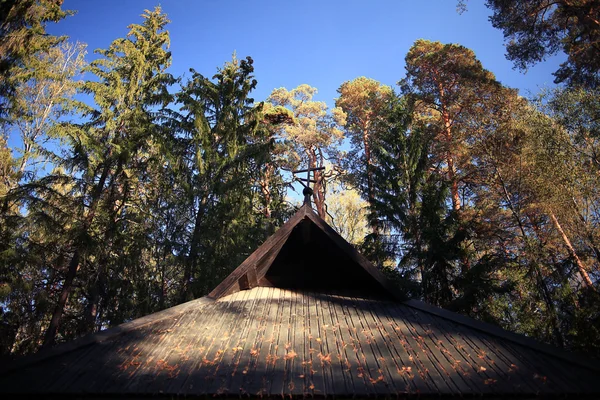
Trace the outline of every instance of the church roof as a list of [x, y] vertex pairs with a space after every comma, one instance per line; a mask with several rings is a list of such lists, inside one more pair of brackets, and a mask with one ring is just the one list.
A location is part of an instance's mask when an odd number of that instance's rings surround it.
[[[68, 395], [102, 398], [115, 395], [140, 396], [225, 396], [297, 397], [316, 396], [349, 397], [363, 396], [400, 397], [481, 396], [495, 398], [513, 395], [524, 397], [566, 396], [597, 398], [600, 394], [600, 367], [597, 363], [460, 315], [413, 300], [401, 300], [377, 270], [306, 206], [301, 210], [208, 296], [130, 322], [77, 340], [0, 367], [0, 393], [62, 397]], [[347, 277], [338, 275], [347, 270]]]

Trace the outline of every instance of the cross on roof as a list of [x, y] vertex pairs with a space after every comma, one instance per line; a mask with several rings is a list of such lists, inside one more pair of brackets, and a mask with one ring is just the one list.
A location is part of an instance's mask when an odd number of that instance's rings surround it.
[[[304, 204], [308, 204], [310, 207], [311, 201], [310, 199], [313, 194], [313, 189], [310, 187], [310, 183], [317, 183], [317, 180], [311, 178], [309, 173], [313, 172], [313, 178], [314, 176], [314, 171], [321, 171], [325, 169], [325, 167], [316, 167], [312, 168], [309, 168], [292, 171], [295, 180], [301, 183], [304, 187], [303, 191], [304, 199]], [[306, 178], [297, 177], [296, 174], [306, 172]]]

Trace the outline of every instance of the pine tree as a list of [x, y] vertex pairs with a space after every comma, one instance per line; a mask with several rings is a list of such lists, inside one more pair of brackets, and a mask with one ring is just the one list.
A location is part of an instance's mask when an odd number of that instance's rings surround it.
[[[372, 143], [378, 139], [373, 137], [377, 132], [375, 128], [380, 120], [386, 117], [384, 113], [388, 108], [393, 95], [391, 88], [376, 81], [365, 77], [360, 77], [351, 81], [345, 82], [338, 89], [339, 96], [336, 100], [336, 107], [341, 108], [347, 115], [345, 128], [346, 136], [353, 147], [345, 159], [344, 167], [347, 172], [347, 177], [353, 185], [358, 188], [367, 200], [369, 207], [373, 210], [375, 198], [373, 179], [374, 171], [377, 167], [376, 161], [372, 156]], [[375, 234], [379, 230], [375, 220], [371, 220], [371, 229]]]
[[293, 115], [293, 122], [281, 125], [281, 140], [285, 146], [286, 169], [296, 169], [300, 167], [313, 168], [325, 168], [327, 160], [332, 164], [333, 170], [314, 170], [313, 200], [318, 213], [322, 218], [326, 218], [326, 188], [327, 182], [336, 176], [339, 162], [336, 158], [337, 154], [336, 147], [341, 141], [343, 137], [343, 131], [339, 128], [345, 124], [346, 115], [340, 108], [334, 107], [329, 114], [326, 103], [312, 100], [318, 89], [304, 84], [290, 91], [284, 88], [275, 89], [267, 100], [275, 106], [287, 108]]

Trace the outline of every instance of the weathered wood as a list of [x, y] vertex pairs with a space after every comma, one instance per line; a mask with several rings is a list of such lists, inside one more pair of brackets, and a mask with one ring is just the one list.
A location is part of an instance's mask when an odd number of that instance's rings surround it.
[[374, 384], [371, 373], [371, 369], [376, 368], [375, 356], [371, 353], [368, 341], [365, 337], [363, 330], [356, 311], [357, 306], [353, 298], [347, 298], [344, 302], [343, 311], [346, 317], [346, 321], [348, 325], [348, 330], [351, 334], [354, 350], [359, 364], [355, 373], [356, 377], [362, 379], [362, 383], [364, 387], [361, 391], [371, 394], [377, 395], [378, 391]]
[[380, 376], [384, 379], [377, 383], [387, 385], [389, 391], [392, 391], [398, 394], [406, 393], [406, 381], [402, 375], [398, 371], [398, 367], [393, 354], [389, 346], [383, 330], [383, 324], [376, 313], [373, 308], [375, 302], [364, 299], [360, 299], [360, 306], [358, 309], [362, 315], [365, 322], [370, 332], [373, 341], [372, 344], [373, 349], [376, 353]]
[[379, 303], [374, 304], [374, 311], [381, 322], [381, 329], [386, 340], [386, 344], [393, 358], [398, 375], [405, 381], [404, 393], [418, 393], [429, 387], [423, 379], [418, 371], [418, 365], [416, 362], [416, 357], [411, 354], [407, 348], [406, 340], [400, 338], [399, 334], [396, 330], [394, 321], [387, 310], [394, 307], [387, 303]]
[[267, 265], [274, 259], [296, 225], [303, 220], [307, 212], [311, 212], [308, 207], [303, 206], [274, 234], [271, 236], [226, 278], [208, 295], [211, 298], [217, 299], [226, 295], [233, 293], [232, 289], [241, 277], [253, 268], [259, 281], [264, 275], [259, 273], [260, 263], [266, 261]]
[[204, 297], [199, 299], [193, 300], [147, 316], [92, 334], [83, 337], [67, 343], [61, 344], [53, 348], [45, 349], [33, 355], [24, 357], [10, 362], [3, 362], [0, 366], [0, 375], [4, 374], [12, 370], [18, 369], [54, 357], [82, 348], [82, 347], [105, 341], [139, 328], [149, 324], [155, 323], [164, 319], [175, 317], [193, 307], [200, 307], [213, 301], [214, 300]]
[[351, 263], [355, 263], [374, 279], [381, 288], [383, 293], [387, 293], [392, 299], [405, 300], [404, 296], [395, 289], [377, 268], [373, 265], [352, 246], [347, 242], [305, 203], [275, 234], [270, 237], [221, 283], [210, 293], [209, 297], [217, 299], [255, 286], [270, 286], [270, 282], [264, 278], [266, 274], [295, 229], [300, 229], [302, 233], [300, 237], [305, 245], [312, 240], [311, 231], [312, 224], [322, 231], [335, 247], [340, 249], [349, 259]]
[[321, 328], [322, 336], [325, 340], [326, 346], [326, 350], [330, 358], [329, 362], [331, 370], [331, 392], [334, 394], [352, 394], [351, 385], [347, 386], [344, 374], [344, 362], [345, 356], [342, 355], [342, 343], [337, 331], [340, 330], [336, 326], [332, 314], [332, 297], [323, 294], [318, 295], [323, 299], [320, 305], [320, 309], [322, 324]]
[[600, 381], [597, 374], [583, 365], [567, 363], [562, 359], [424, 311], [395, 302], [338, 294], [256, 287], [177, 313], [171, 318], [155, 318], [153, 322], [102, 341], [0, 375], [0, 393], [14, 395], [97, 397], [123, 396], [212, 397], [264, 396], [270, 398], [320, 396], [345, 398], [375, 396], [385, 398], [412, 396], [447, 396], [501, 398], [512, 395], [535, 398], [539, 395], [554, 397], [585, 396], [590, 399], [600, 397]]
[[272, 289], [262, 288], [257, 288], [250, 291], [254, 298], [255, 307], [250, 313], [248, 317], [252, 322], [247, 335], [243, 338], [244, 348], [238, 365], [239, 373], [234, 376], [231, 382], [232, 392], [233, 396], [233, 389], [238, 390], [239, 394], [245, 396], [250, 395], [257, 385], [253, 382], [257, 375], [258, 353], [263, 340], [264, 331], [268, 322], [267, 317], [271, 303]]
[[456, 393], [456, 389], [448, 384], [444, 378], [440, 373], [435, 363], [431, 360], [427, 351], [416, 340], [418, 335], [414, 330], [403, 311], [403, 307], [400, 306], [393, 309], [394, 313], [393, 323], [397, 334], [402, 335], [401, 340], [405, 342], [410, 353], [409, 360], [412, 356], [412, 361], [415, 362], [417, 371], [423, 380], [427, 381], [428, 385], [434, 384], [434, 391], [443, 392]]
[[585, 358], [572, 353], [567, 352], [552, 346], [541, 343], [523, 335], [519, 335], [505, 330], [493, 325], [483, 322], [437, 307], [435, 307], [421, 301], [411, 299], [406, 301], [405, 304], [413, 308], [430, 313], [437, 316], [448, 319], [456, 323], [508, 340], [517, 344], [531, 348], [537, 351], [561, 358], [568, 362], [586, 366], [588, 368], [600, 373], [600, 363], [592, 362]]
[[344, 374], [347, 386], [350, 392], [359, 396], [365, 396], [370, 393], [365, 385], [365, 378], [363, 373], [361, 377], [357, 376], [362, 369], [361, 361], [358, 355], [352, 330], [349, 328], [348, 323], [344, 309], [344, 300], [341, 296], [329, 296], [332, 300], [330, 304], [332, 309], [332, 313], [333, 319], [337, 328], [336, 332], [339, 337], [343, 360], [344, 360]]
[[349, 243], [344, 239], [320, 217], [316, 214], [312, 212], [307, 212], [306, 216], [318, 227], [341, 249], [349, 256], [351, 260], [355, 262], [367, 271], [382, 287], [382, 289], [394, 298], [400, 301], [406, 300], [406, 296], [398, 291], [385, 277], [376, 267], [361, 254]]
[[[462, 361], [460, 356], [453, 354], [454, 347], [448, 341], [433, 320], [427, 317], [426, 313], [412, 313], [410, 323], [416, 331], [418, 340], [421, 346], [427, 350], [434, 362], [438, 367], [458, 389], [462, 393], [494, 393], [494, 385], [482, 385], [479, 381], [484, 381], [487, 376], [486, 371], [490, 367], [487, 363], [483, 369], [481, 363], [475, 367], [471, 367], [472, 371], [467, 371], [460, 366]], [[406, 315], [412, 311], [407, 307], [401, 307]], [[480, 379], [479, 374], [486, 375]]]
[[276, 318], [276, 332], [273, 351], [275, 361], [271, 367], [269, 373], [271, 384], [268, 392], [283, 397], [284, 393], [285, 374], [286, 362], [285, 356], [287, 352], [288, 324], [290, 308], [286, 298], [290, 293], [286, 291], [280, 294], [278, 301], [278, 312]]

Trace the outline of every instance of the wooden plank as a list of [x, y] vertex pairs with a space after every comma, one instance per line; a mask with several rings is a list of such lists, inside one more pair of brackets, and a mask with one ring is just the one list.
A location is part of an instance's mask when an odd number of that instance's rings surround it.
[[181, 394], [196, 393], [197, 389], [187, 382], [192, 374], [196, 375], [204, 373], [200, 367], [208, 344], [212, 339], [212, 329], [215, 324], [220, 325], [225, 315], [221, 312], [222, 304], [218, 302], [214, 302], [211, 306], [202, 310], [194, 315], [193, 323], [185, 329], [186, 331], [187, 340], [178, 351], [180, 355], [180, 362], [186, 366], [186, 369], [167, 382], [164, 388], [160, 389], [167, 393], [174, 393]]
[[412, 330], [414, 334], [413, 338], [421, 350], [430, 360], [437, 372], [451, 389], [460, 393], [470, 393], [474, 390], [468, 384], [462, 376], [455, 376], [453, 366], [444, 355], [434, 344], [432, 340], [429, 340], [430, 327], [425, 327], [419, 322], [418, 313], [412, 313], [409, 307], [399, 307], [400, 311], [404, 314], [405, 322]]
[[188, 394], [192, 393], [196, 395], [206, 394], [212, 378], [211, 373], [211, 367], [219, 358], [220, 354], [216, 354], [221, 350], [221, 339], [224, 333], [230, 329], [231, 320], [235, 317], [231, 309], [233, 306], [231, 301], [216, 301], [213, 309], [210, 314], [204, 314], [202, 320], [197, 327], [204, 326], [204, 331], [198, 329], [198, 334], [202, 336], [202, 341], [197, 353], [193, 355], [193, 364], [187, 375], [183, 376], [183, 383], [180, 384], [180, 391], [184, 394]]
[[[137, 380], [136, 385], [132, 384], [129, 388], [129, 392], [136, 393], [143, 392], [150, 393], [164, 391], [173, 383], [178, 382], [180, 386], [182, 381], [177, 378], [180, 376], [187, 376], [191, 363], [187, 353], [191, 347], [190, 343], [194, 342], [200, 327], [199, 324], [206, 320], [203, 316], [203, 312], [194, 310], [190, 315], [189, 319], [180, 321], [170, 333], [168, 329], [165, 334], [169, 336], [169, 340], [162, 345], [168, 346], [161, 355], [157, 354], [153, 362], [153, 372], [150, 372], [149, 377], [154, 378], [147, 381], [143, 379]], [[176, 387], [170, 390], [176, 393], [179, 391], [180, 387]], [[140, 375], [143, 371], [139, 370], [135, 375]]]
[[600, 392], [600, 382], [597, 374], [592, 373], [588, 370], [580, 368], [569, 363], [565, 363], [546, 355], [539, 354], [535, 355], [540, 359], [545, 367], [553, 373], [547, 375], [548, 379], [557, 377], [566, 384], [566, 388], [563, 392], [581, 394], [596, 393]]
[[398, 395], [394, 382], [394, 377], [390, 372], [388, 368], [387, 363], [391, 362], [391, 355], [387, 348], [383, 349], [384, 340], [381, 335], [376, 321], [372, 317], [370, 313], [370, 308], [373, 301], [362, 298], [355, 298], [356, 310], [360, 322], [365, 336], [369, 343], [369, 348], [375, 363], [376, 370], [371, 368], [370, 374], [371, 376], [371, 381], [380, 393], [384, 393]]
[[210, 383], [205, 390], [206, 394], [211, 395], [240, 395], [236, 389], [232, 394], [229, 383], [232, 370], [233, 360], [237, 353], [242, 349], [237, 347], [241, 339], [242, 327], [245, 322], [244, 316], [246, 307], [253, 305], [249, 300], [251, 291], [247, 290], [236, 294], [227, 298], [222, 298], [221, 301], [226, 301], [230, 303], [229, 312], [232, 318], [227, 320], [224, 326], [224, 330], [221, 334], [221, 342], [213, 360], [213, 364], [209, 366], [208, 370], [209, 380]]
[[[335, 355], [330, 351], [327, 340], [327, 329], [325, 328], [323, 312], [324, 305], [320, 294], [312, 292], [311, 294], [314, 307], [314, 312], [312, 315], [316, 324], [311, 327], [311, 333], [315, 336], [316, 334], [316, 346], [319, 352], [316, 355], [318, 364], [322, 373], [322, 379], [323, 385], [321, 391], [316, 393], [323, 396], [333, 395], [336, 393], [333, 386], [334, 381], [332, 363], [332, 359]], [[312, 325], [313, 320], [311, 320]]]
[[264, 396], [268, 395], [271, 384], [269, 374], [272, 364], [276, 363], [275, 355], [271, 353], [276, 345], [278, 302], [280, 288], [269, 288], [270, 294], [268, 302], [268, 307], [266, 311], [267, 318], [264, 333], [261, 339], [256, 366], [253, 376], [253, 386], [248, 388], [248, 392], [252, 395]]
[[325, 339], [328, 354], [330, 354], [330, 365], [332, 373], [332, 393], [335, 395], [348, 395], [352, 394], [352, 383], [348, 384], [344, 373], [345, 365], [345, 355], [343, 349], [343, 341], [339, 333], [339, 323], [336, 327], [336, 321], [333, 316], [333, 310], [335, 298], [326, 294], [319, 294], [323, 300], [321, 303], [322, 326], [323, 336]]
[[355, 298], [349, 297], [344, 300], [344, 311], [349, 329], [352, 333], [353, 342], [357, 356], [357, 358], [360, 362], [360, 366], [357, 375], [359, 378], [363, 378], [364, 390], [376, 395], [381, 394], [375, 385], [377, 376], [373, 377], [373, 370], [377, 371], [378, 367], [370, 345], [370, 339], [360, 320], [356, 310], [357, 304]]
[[[235, 385], [240, 387], [240, 394], [244, 396], [255, 395], [261, 384], [262, 378], [262, 372], [260, 369], [264, 367], [264, 360], [260, 360], [260, 351], [265, 342], [265, 334], [267, 327], [270, 323], [269, 318], [269, 313], [274, 291], [272, 288], [257, 288], [252, 291], [257, 298], [258, 303], [253, 316], [256, 322], [253, 326], [256, 330], [255, 334], [250, 337], [248, 342], [248, 346], [240, 363], [243, 367], [242, 373], [243, 377], [242, 382]], [[240, 382], [238, 377], [234, 382]]]
[[[189, 329], [196, 317], [197, 312], [187, 312], [178, 319], [165, 326], [159, 326], [150, 334], [142, 340], [134, 342], [131, 355], [129, 359], [125, 359], [119, 368], [123, 371], [115, 378], [119, 381], [127, 381], [123, 393], [139, 393], [156, 384], [156, 381], [165, 379], [165, 376], [173, 376], [178, 374], [180, 370], [180, 366], [176, 364], [169, 364], [167, 360], [174, 349], [175, 345], [182, 333]], [[104, 392], [112, 387], [109, 386], [104, 388]]]
[[302, 330], [299, 334], [297, 334], [298, 339], [302, 339], [301, 355], [302, 365], [301, 371], [302, 371], [301, 377], [303, 386], [302, 388], [303, 396], [305, 397], [313, 394], [311, 387], [314, 389], [311, 373], [312, 367], [312, 355], [310, 351], [310, 342], [309, 338], [310, 332], [310, 314], [308, 298], [309, 294], [303, 290], [301, 300], [301, 307], [303, 319]]
[[290, 291], [290, 313], [288, 321], [288, 338], [289, 348], [286, 349], [286, 368], [284, 395], [290, 397], [303, 395], [303, 391], [304, 379], [300, 377], [303, 373], [302, 368], [302, 349], [304, 342], [304, 316], [302, 312], [302, 305], [301, 301], [302, 293], [297, 291]]
[[256, 360], [258, 353], [256, 349], [260, 341], [260, 336], [263, 332], [266, 325], [266, 319], [265, 314], [269, 308], [269, 303], [265, 298], [268, 293], [268, 289], [258, 287], [248, 291], [253, 299], [253, 306], [248, 317], [248, 326], [246, 335], [243, 342], [239, 345], [244, 348], [240, 353], [237, 368], [230, 382], [230, 395], [237, 393], [241, 396], [245, 396], [249, 394], [247, 391], [247, 386], [251, 386], [251, 377], [256, 366]]
[[[126, 382], [122, 380], [114, 381], [114, 375], [119, 371], [118, 367], [122, 366], [123, 358], [116, 356], [126, 343], [134, 343], [143, 333], [151, 331], [147, 328], [140, 328], [140, 332], [131, 332], [118, 338], [89, 346], [90, 350], [77, 361], [69, 360], [66, 356], [60, 357], [60, 362], [67, 365], [67, 369], [63, 370], [57, 369], [57, 373], [45, 374], [52, 376], [55, 381], [54, 385], [47, 388], [47, 392], [54, 393], [69, 392], [73, 393], [91, 391], [103, 387], [103, 384], [108, 380], [115, 382], [115, 388], [124, 389]], [[52, 360], [52, 370], [59, 360]]]
[[263, 278], [264, 274], [281, 249], [284, 243], [286, 242], [294, 227], [304, 219], [308, 211], [307, 207], [303, 206], [281, 227], [260, 246], [209, 294], [210, 298], [217, 299], [226, 295], [232, 294], [236, 289], [237, 282], [244, 274], [253, 269], [256, 271], [256, 281], [259, 282]]
[[328, 382], [326, 382], [325, 368], [321, 359], [324, 355], [324, 350], [322, 346], [322, 340], [320, 337], [317, 301], [314, 296], [312, 291], [305, 296], [308, 306], [309, 327], [308, 336], [308, 347], [310, 363], [310, 367], [309, 371], [310, 377], [309, 394], [320, 396], [326, 396]]
[[[402, 306], [401, 305], [390, 309], [393, 319], [394, 329], [402, 342], [405, 343], [405, 347], [409, 354], [409, 361], [415, 362], [415, 366], [422, 379], [427, 382], [429, 389], [428, 393], [435, 393], [452, 394], [457, 392], [453, 386], [449, 386], [444, 377], [440, 373], [437, 368], [434, 361], [430, 358], [428, 352], [416, 341], [417, 335], [412, 326], [407, 320], [407, 316], [402, 311]], [[424, 388], [419, 391], [428, 390]]]
[[458, 336], [462, 337], [466, 344], [474, 353], [478, 360], [486, 358], [492, 354], [495, 366], [499, 369], [505, 371], [507, 375], [512, 372], [520, 383], [517, 383], [518, 387], [527, 393], [538, 393], [545, 390], [539, 383], [532, 380], [531, 378], [534, 374], [530, 364], [523, 363], [520, 357], [517, 357], [506, 345], [513, 342], [508, 342], [494, 336], [487, 335], [480, 331], [474, 330], [465, 331], [461, 329]]
[[279, 289], [277, 308], [278, 309], [275, 323], [276, 331], [274, 345], [271, 353], [273, 361], [269, 374], [270, 387], [268, 393], [272, 396], [284, 397], [284, 391], [286, 360], [286, 353], [290, 346], [288, 341], [289, 335], [289, 316], [290, 312], [289, 291], [283, 289]]
[[[239, 315], [239, 310], [241, 305], [248, 296], [248, 291], [242, 291], [234, 294], [228, 297], [220, 299], [219, 302], [227, 304], [225, 312], [227, 316], [215, 332], [215, 339], [212, 346], [209, 347], [206, 356], [208, 361], [203, 363], [202, 367], [205, 371], [204, 378], [204, 387], [201, 394], [208, 395], [227, 395], [228, 388], [225, 385], [225, 381], [220, 373], [223, 364], [223, 360], [227, 353], [231, 351], [230, 339], [239, 333], [236, 330], [241, 319]], [[202, 383], [198, 382], [199, 386]]]
[[[501, 379], [506, 383], [501, 390], [508, 393], [535, 393], [539, 390], [530, 384], [528, 380], [522, 379], [522, 375], [516, 372], [520, 370], [526, 370], [523, 366], [516, 365], [520, 362], [515, 359], [509, 359], [504, 356], [505, 351], [501, 350], [497, 347], [483, 341], [481, 332], [474, 330], [462, 329], [448, 320], [431, 316], [436, 322], [441, 329], [445, 332], [449, 342], [454, 346], [455, 351], [462, 356], [466, 363], [475, 373], [484, 377], [483, 385], [493, 384]], [[476, 379], [475, 382], [481, 385], [481, 379]], [[485, 368], [482, 372], [482, 367]]]
[[22, 390], [31, 388], [34, 392], [45, 393], [62, 390], [68, 387], [69, 383], [81, 378], [82, 372], [72, 369], [72, 365], [76, 365], [80, 366], [89, 363], [88, 355], [96, 350], [97, 345], [89, 345], [68, 353], [59, 358], [51, 360], [46, 360], [27, 367], [20, 371], [14, 371], [5, 377], [10, 378], [1, 386], [3, 391], [8, 389], [15, 388], [17, 392]]
[[385, 384], [389, 389], [390, 393], [394, 393], [398, 396], [408, 393], [407, 386], [411, 387], [392, 352], [392, 347], [388, 341], [388, 335], [384, 328], [378, 312], [378, 306], [385, 307], [384, 302], [362, 299], [362, 306], [358, 308], [362, 314], [363, 318], [367, 325], [373, 339], [372, 346], [375, 351], [379, 367], [379, 372], [383, 379], [379, 384]]
[[519, 358], [524, 364], [528, 365], [532, 373], [529, 377], [538, 387], [539, 392], [546, 393], [558, 392], [559, 393], [567, 391], [570, 385], [561, 377], [557, 377], [552, 375], [546, 364], [547, 360], [542, 360], [537, 357], [537, 353], [526, 348], [521, 348], [521, 346], [517, 346], [513, 343], [506, 342], [504, 345], [514, 356]]
[[238, 328], [239, 332], [232, 341], [229, 349], [231, 357], [228, 357], [227, 362], [228, 362], [225, 386], [228, 388], [228, 394], [231, 396], [241, 395], [241, 383], [234, 385], [234, 381], [237, 375], [242, 379], [244, 374], [242, 369], [247, 360], [243, 357], [245, 353], [249, 354], [249, 346], [248, 339], [251, 334], [251, 330], [254, 320], [255, 311], [260, 300], [256, 294], [257, 290], [249, 290], [246, 294], [247, 295], [240, 311], [241, 313], [238, 317], [240, 324]]
[[489, 324], [455, 313], [415, 300], [408, 300], [403, 303], [410, 307], [423, 311], [428, 312], [439, 317], [448, 319], [456, 323], [464, 325], [518, 344], [564, 360], [572, 363], [600, 373], [600, 363], [588, 359], [582, 356], [567, 352], [556, 347], [538, 342], [528, 337], [510, 332], [493, 325]]
[[399, 328], [397, 326], [390, 310], [396, 306], [395, 304], [386, 302], [379, 302], [374, 305], [378, 316], [382, 323], [381, 328], [384, 332], [388, 347], [392, 353], [397, 369], [397, 373], [403, 377], [408, 383], [404, 390], [408, 393], [415, 394], [422, 392], [428, 393], [433, 391], [430, 386], [422, 377], [425, 373], [418, 361], [418, 357], [413, 353]]
[[[492, 383], [490, 375], [488, 377], [490, 365], [481, 361], [475, 365], [468, 364], [464, 369], [462, 365], [466, 359], [456, 352], [457, 350], [449, 339], [439, 325], [439, 318], [434, 319], [429, 317], [428, 313], [417, 312], [407, 307], [405, 312], [414, 317], [413, 326], [418, 326], [424, 338], [420, 340], [429, 350], [454, 383], [462, 393], [470, 393], [474, 394], [491, 393], [495, 392], [496, 385]], [[486, 386], [484, 382], [488, 383]]]
[[267, 248], [261, 250], [261, 248], [251, 255], [208, 295], [211, 297], [217, 299], [234, 293], [240, 290], [238, 283], [240, 278], [251, 270], [255, 271], [258, 283], [264, 277], [264, 273], [276, 257], [288, 238], [291, 231], [277, 238], [278, 240], [272, 244]]
[[167, 318], [171, 318], [180, 314], [191, 308], [200, 307], [213, 301], [212, 299], [203, 297], [149, 315], [96, 333], [85, 336], [67, 343], [61, 344], [55, 347], [41, 351], [35, 354], [0, 364], [0, 376], [10, 371], [14, 370], [76, 350], [82, 347], [96, 343], [100, 343], [144, 326]]
[[355, 343], [350, 328], [347, 323], [346, 316], [344, 310], [344, 298], [341, 296], [331, 296], [331, 298], [335, 299], [332, 303], [332, 319], [337, 329], [336, 333], [339, 338], [339, 345], [344, 367], [343, 371], [348, 391], [348, 392], [358, 396], [366, 396], [370, 393], [366, 388], [364, 373], [361, 377], [358, 377], [359, 371], [362, 371], [362, 365], [355, 347]]

